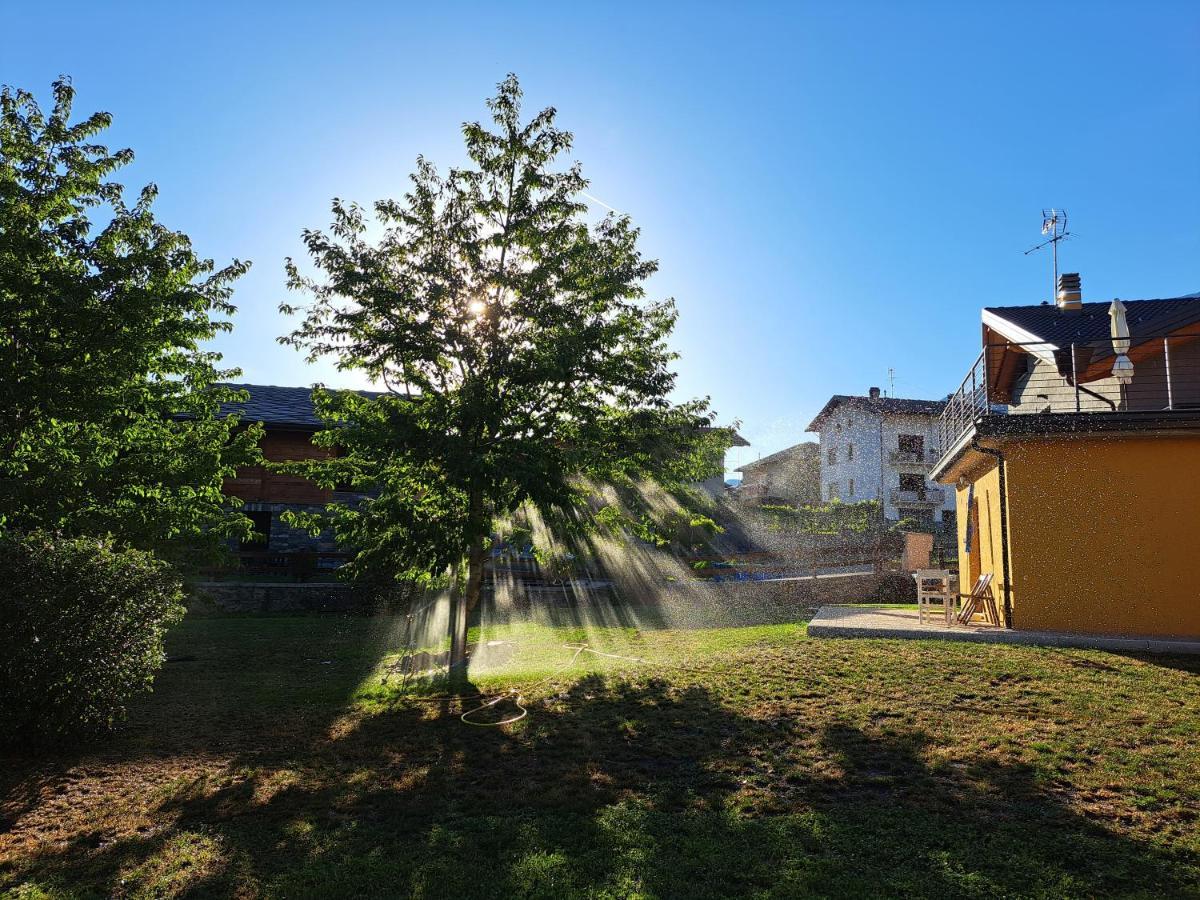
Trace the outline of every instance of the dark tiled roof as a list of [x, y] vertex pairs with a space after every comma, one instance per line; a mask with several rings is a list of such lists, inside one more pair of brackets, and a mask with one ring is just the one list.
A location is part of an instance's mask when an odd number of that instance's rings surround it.
[[815, 442], [802, 442], [745, 464], [736, 470], [744, 473], [752, 471], [760, 467], [772, 465], [776, 463], [791, 460], [802, 460], [807, 456], [815, 457], [819, 456], [819, 445]]
[[[248, 384], [230, 384], [226, 386], [246, 391], [250, 398], [244, 403], [224, 404], [221, 410], [223, 415], [234, 414], [248, 421], [258, 421], [264, 424], [316, 430], [322, 427], [324, 423], [315, 415], [312, 397], [312, 388]], [[359, 391], [362, 395], [370, 397], [380, 396], [379, 392]]]
[[[1060, 347], [1076, 342], [1109, 340], [1111, 336], [1109, 309], [1112, 301], [1084, 303], [1078, 311], [1063, 311], [1053, 304], [1027, 306], [989, 307], [986, 311], [1047, 343]], [[1135, 341], [1140, 337], [1160, 336], [1200, 320], [1200, 295], [1190, 295], [1176, 298], [1124, 301], [1131, 336]]]
[[945, 404], [945, 400], [928, 400], [885, 397], [873, 398], [866, 396], [844, 395], [834, 395], [825, 405], [806, 430], [810, 432], [819, 432], [823, 420], [839, 406], [844, 405], [886, 415], [923, 415], [936, 416], [941, 414]]

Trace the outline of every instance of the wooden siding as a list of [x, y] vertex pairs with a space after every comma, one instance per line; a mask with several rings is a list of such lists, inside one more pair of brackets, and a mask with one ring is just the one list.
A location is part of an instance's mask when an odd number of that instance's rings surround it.
[[[331, 500], [332, 492], [321, 488], [307, 479], [269, 471], [264, 465], [239, 469], [237, 477], [226, 480], [223, 489], [225, 493], [243, 500], [303, 504], [324, 504]], [[271, 462], [295, 461], [326, 458], [331, 455], [327, 450], [313, 446], [310, 432], [296, 431], [275, 431], [269, 430], [260, 445], [264, 457]]]
[[[1090, 380], [1081, 383], [1078, 399], [1080, 412], [1110, 412], [1122, 408], [1135, 411], [1154, 411], [1168, 409], [1167, 372], [1161, 342], [1154, 342], [1136, 356], [1133, 382], [1123, 392], [1115, 378], [1089, 376]], [[1029, 371], [1014, 380], [1009, 401], [1009, 414], [1076, 412], [1076, 390], [1052, 363], [1030, 357], [1033, 364]], [[1195, 408], [1200, 405], [1200, 344], [1193, 340], [1173, 340], [1171, 347], [1171, 400], [1174, 408]], [[1097, 372], [1110, 371], [1112, 362], [1110, 357]]]

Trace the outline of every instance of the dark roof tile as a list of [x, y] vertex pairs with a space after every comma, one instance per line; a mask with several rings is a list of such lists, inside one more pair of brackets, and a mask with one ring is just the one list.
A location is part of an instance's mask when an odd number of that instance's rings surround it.
[[[1060, 347], [1076, 342], [1109, 340], [1111, 336], [1110, 309], [1111, 301], [1083, 303], [1080, 310], [1065, 311], [1052, 304], [1028, 306], [985, 307], [987, 312], [1034, 336], [1039, 340]], [[1200, 299], [1195, 294], [1178, 298], [1124, 301], [1131, 336], [1134, 340], [1154, 336], [1160, 336], [1200, 320]]]
[[761, 467], [766, 467], [781, 462], [790, 461], [803, 461], [807, 458], [815, 459], [819, 457], [819, 444], [809, 441], [788, 447], [764, 457], [748, 462], [736, 470], [744, 473], [753, 471]]
[[[249, 398], [245, 403], [224, 404], [220, 412], [225, 415], [234, 414], [248, 421], [258, 421], [268, 425], [316, 430], [324, 426], [314, 411], [311, 387], [297, 387], [250, 384], [229, 384], [225, 386], [247, 391]], [[359, 391], [363, 396], [372, 397], [380, 396], [380, 392]]]
[[819, 432], [822, 421], [838, 407], [844, 405], [888, 415], [925, 415], [936, 416], [941, 414], [945, 404], [945, 400], [928, 400], [885, 397], [873, 398], [867, 396], [845, 395], [834, 395], [825, 405], [805, 430], [811, 432]]

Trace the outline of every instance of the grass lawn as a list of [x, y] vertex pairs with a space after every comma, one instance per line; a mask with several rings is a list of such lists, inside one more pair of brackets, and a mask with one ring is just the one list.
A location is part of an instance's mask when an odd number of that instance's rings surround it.
[[[974, 896], [1200, 896], [1200, 661], [1078, 651], [928, 642], [808, 641], [802, 625], [648, 631], [521, 626], [491, 634], [494, 669], [474, 676], [475, 688], [489, 693], [523, 685], [528, 717], [498, 729], [463, 725], [458, 713], [477, 704], [401, 694], [398, 677], [381, 684], [380, 667], [396, 649], [398, 625], [385, 619], [317, 617], [187, 619], [171, 637], [172, 660], [119, 736], [84, 750], [0, 758], [0, 889], [16, 897], [739, 897], [915, 895]], [[585, 637], [596, 647], [644, 662], [579, 654], [562, 646]], [[511, 717], [517, 708], [506, 700], [480, 715]]]

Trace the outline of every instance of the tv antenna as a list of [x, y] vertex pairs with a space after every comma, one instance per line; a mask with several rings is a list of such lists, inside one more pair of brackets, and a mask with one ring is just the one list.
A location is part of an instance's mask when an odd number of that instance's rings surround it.
[[895, 372], [894, 368], [889, 367], [888, 371], [889, 385], [889, 396], [895, 397]]
[[1050, 208], [1042, 210], [1043, 218], [1042, 235], [1049, 235], [1048, 239], [1024, 252], [1026, 256], [1049, 245], [1052, 249], [1052, 280], [1051, 303], [1055, 301], [1058, 279], [1058, 243], [1068, 238], [1070, 234], [1067, 227], [1068, 220], [1066, 210]]

